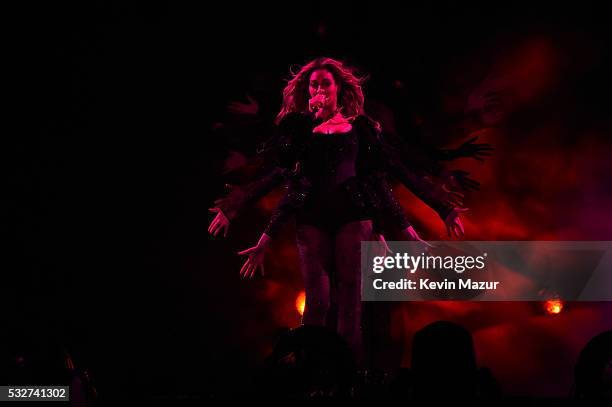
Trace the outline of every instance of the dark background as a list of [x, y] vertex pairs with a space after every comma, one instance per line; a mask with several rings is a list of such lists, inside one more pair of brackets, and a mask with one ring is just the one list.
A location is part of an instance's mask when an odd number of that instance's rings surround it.
[[[290, 66], [323, 54], [349, 61], [371, 75], [366, 95], [391, 102], [393, 80], [401, 79], [410, 85], [405, 103], [412, 115], [435, 117], [444, 90], [456, 85], [459, 72], [468, 84], [483, 76], [506, 46], [534, 36], [543, 36], [558, 44], [570, 44], [569, 61], [583, 60], [562, 85], [563, 105], [528, 115], [530, 121], [543, 117], [571, 130], [555, 148], [530, 150], [532, 157], [551, 157], [558, 146], [575, 149], [586, 123], [598, 123], [590, 146], [606, 146], [610, 104], [611, 47], [608, 13], [586, 1], [568, 5], [512, 2], [478, 5], [461, 2], [433, 2], [429, 5], [390, 6], [377, 2], [359, 7], [344, 3], [306, 2], [292, 6], [236, 5], [183, 6], [172, 4], [98, 2], [94, 5], [34, 3], [18, 13], [18, 25], [7, 39], [15, 55], [6, 61], [16, 67], [16, 75], [6, 79], [18, 89], [13, 104], [17, 126], [5, 133], [9, 146], [5, 151], [9, 211], [4, 229], [8, 237], [2, 274], [3, 326], [0, 330], [10, 354], [40, 349], [69, 348], [79, 365], [89, 367], [100, 393], [111, 398], [128, 394], [161, 395], [222, 393], [247, 376], [249, 367], [257, 366], [277, 327], [297, 325], [300, 317], [291, 311], [293, 298], [300, 288], [295, 265], [287, 266], [294, 277], [278, 277], [276, 286], [238, 281], [239, 258], [233, 253], [254, 243], [266, 214], [257, 215], [225, 242], [212, 240], [206, 232], [210, 217], [206, 210], [222, 191], [220, 169], [228, 147], [211, 133], [212, 124], [227, 119], [226, 103], [243, 97], [256, 75], [265, 72], [278, 86], [267, 90], [278, 97]], [[567, 231], [551, 238], [610, 239], [609, 222], [572, 218], [565, 224]], [[610, 322], [599, 317], [608, 304], [576, 305], [593, 317], [572, 351]], [[470, 307], [470, 319], [477, 327], [501, 315], [530, 313], [521, 305], [497, 306], [481, 316]], [[573, 323], [568, 319], [545, 335], [548, 342]], [[542, 386], [540, 394], [563, 394], [566, 389]], [[597, 192], [607, 196], [608, 183], [597, 183]], [[515, 193], [517, 200], [535, 196], [533, 191]], [[279, 306], [288, 309], [282, 318], [271, 317]], [[525, 223], [525, 230], [541, 228], [536, 221]], [[596, 170], [607, 182], [607, 165]], [[598, 222], [599, 229], [585, 228], [584, 222]], [[544, 236], [545, 232], [519, 236], [526, 239]], [[513, 156], [507, 155], [503, 165], [511, 165]], [[580, 201], [580, 187], [571, 195]], [[504, 233], [483, 236], [504, 239]], [[433, 311], [434, 317], [452, 315]], [[533, 375], [546, 374], [538, 367]]]

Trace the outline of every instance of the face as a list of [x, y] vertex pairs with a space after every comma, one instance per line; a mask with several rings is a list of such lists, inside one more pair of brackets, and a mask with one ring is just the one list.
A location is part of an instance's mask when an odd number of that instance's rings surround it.
[[310, 98], [317, 96], [315, 95], [323, 94], [327, 99], [326, 107], [331, 110], [335, 109], [337, 105], [338, 87], [332, 74], [327, 69], [320, 69], [312, 72], [310, 77], [309, 88]]

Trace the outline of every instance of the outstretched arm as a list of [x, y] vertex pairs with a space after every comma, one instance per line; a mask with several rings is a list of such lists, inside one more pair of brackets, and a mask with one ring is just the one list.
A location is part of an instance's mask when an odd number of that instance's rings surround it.
[[295, 215], [296, 211], [301, 208], [308, 192], [310, 185], [304, 177], [296, 177], [291, 180], [286, 193], [281, 199], [276, 207], [268, 224], [257, 245], [237, 254], [249, 256], [241, 270], [241, 274], [243, 278], [252, 278], [260, 267], [263, 276], [264, 270], [264, 257], [265, 251], [271, 240], [277, 236], [282, 226], [291, 218]]
[[437, 212], [442, 219], [445, 219], [454, 207], [461, 205], [464, 194], [449, 189], [448, 186], [441, 182], [435, 182], [432, 177], [420, 176], [415, 174], [400, 163], [393, 159], [387, 160], [387, 170], [398, 179], [412, 192], [420, 199]]
[[208, 232], [216, 237], [222, 233], [225, 238], [228, 232], [231, 221], [237, 217], [248, 207], [254, 205], [257, 201], [279, 185], [286, 179], [286, 170], [279, 168], [275, 168], [272, 172], [260, 179], [244, 186], [236, 186], [226, 185], [230, 191], [226, 196], [215, 201], [215, 206], [209, 209], [209, 211], [216, 214], [209, 227]]
[[[211, 224], [211, 233], [219, 229], [226, 232], [230, 222], [240, 215], [246, 208], [253, 205], [262, 197], [294, 176], [300, 170], [296, 164], [300, 150], [304, 142], [304, 135], [309, 135], [312, 121], [308, 115], [290, 114], [276, 127], [274, 136], [264, 146], [259, 152], [268, 164], [268, 168], [272, 168], [265, 176], [258, 180], [246, 185], [238, 187], [231, 187], [228, 195], [215, 201], [215, 207], [210, 209], [218, 214]], [[218, 225], [226, 225], [225, 227]]]
[[375, 169], [391, 174], [397, 178], [412, 192], [420, 199], [437, 212], [441, 218], [450, 229], [458, 235], [463, 229], [458, 218], [459, 211], [454, 209], [462, 207], [463, 194], [452, 189], [453, 186], [448, 183], [435, 180], [435, 178], [417, 174], [403, 165], [396, 148], [384, 142], [378, 129], [367, 122], [366, 127], [366, 147], [371, 154]]
[[222, 211], [229, 220], [233, 220], [243, 212], [248, 207], [252, 205], [264, 196], [283, 183], [287, 178], [289, 171], [283, 168], [277, 167], [263, 177], [246, 185], [238, 186], [226, 185], [229, 191], [226, 196], [215, 200], [215, 207]]
[[385, 241], [384, 235], [393, 236], [399, 232], [402, 239], [407, 240], [423, 241], [408, 220], [400, 203], [393, 191], [384, 174], [377, 174], [369, 177], [365, 184], [372, 198], [372, 207], [374, 208], [373, 237], [375, 241], [382, 242], [387, 251], [390, 251]]
[[411, 226], [402, 208], [386, 178], [385, 174], [380, 172], [364, 178], [364, 186], [370, 205], [373, 209], [373, 227], [374, 233], [382, 234], [386, 233], [392, 236], [398, 231], [406, 229]]
[[448, 188], [444, 182], [435, 183], [432, 179], [425, 177], [420, 177], [411, 172], [404, 167], [397, 164], [393, 164], [391, 170], [400, 180], [406, 186], [420, 199], [437, 212], [446, 225], [447, 231], [450, 237], [452, 231], [455, 236], [459, 237], [464, 235], [464, 230], [459, 215], [469, 209], [461, 208], [462, 204], [463, 195]]
[[277, 205], [265, 230], [266, 234], [272, 237], [276, 237], [284, 224], [289, 220], [294, 217], [297, 212], [303, 207], [305, 200], [310, 190], [311, 185], [305, 177], [300, 175], [299, 172], [290, 179], [286, 192]]
[[485, 157], [492, 155], [493, 147], [487, 143], [476, 143], [479, 137], [475, 136], [467, 141], [457, 148], [448, 150], [442, 149], [436, 150], [436, 158], [445, 161], [461, 158], [472, 158], [477, 160], [483, 162]]

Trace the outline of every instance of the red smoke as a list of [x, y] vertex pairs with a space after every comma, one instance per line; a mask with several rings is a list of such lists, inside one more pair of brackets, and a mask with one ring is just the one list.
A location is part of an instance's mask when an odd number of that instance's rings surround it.
[[[609, 124], [582, 121], [572, 115], [576, 109], [563, 90], [577, 71], [583, 72], [589, 59], [575, 58], [551, 39], [540, 37], [522, 42], [498, 57], [492, 68], [496, 75], [504, 78], [506, 94], [503, 102], [506, 113], [501, 125], [479, 132], [479, 142], [491, 143], [496, 151], [484, 164], [468, 159], [454, 162], [451, 167], [465, 169], [481, 182], [481, 190], [468, 196], [465, 203], [471, 210], [463, 217], [467, 240], [612, 240], [612, 191], [608, 187], [612, 153], [612, 146], [607, 139]], [[402, 365], [409, 366], [412, 335], [428, 323], [442, 319], [458, 322], [473, 332], [479, 364], [490, 367], [507, 393], [564, 396], [569, 393], [574, 365], [580, 350], [594, 335], [612, 326], [612, 305], [608, 303], [566, 303], [563, 312], [556, 316], [545, 315], [540, 304], [521, 302], [422, 302], [397, 304], [392, 311], [391, 340], [404, 346]], [[294, 300], [302, 288], [293, 235], [290, 239], [276, 244], [268, 258], [269, 277], [256, 287], [256, 295], [267, 304], [267, 326], [295, 326], [300, 323]], [[442, 219], [403, 187], [396, 187], [395, 191], [415, 228], [426, 240], [448, 240]], [[259, 209], [269, 213], [283, 191], [279, 191], [263, 199]], [[249, 341], [261, 336], [262, 325], [254, 322], [248, 329], [259, 334], [247, 336]], [[449, 109], [455, 109], [463, 103], [441, 103]], [[482, 118], [484, 122], [500, 120], [498, 116]], [[457, 145], [465, 140], [453, 140], [451, 144]]]

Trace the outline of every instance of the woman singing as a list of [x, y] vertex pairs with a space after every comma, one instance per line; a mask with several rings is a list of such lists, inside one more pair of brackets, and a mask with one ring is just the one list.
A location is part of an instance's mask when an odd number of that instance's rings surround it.
[[378, 123], [363, 115], [364, 98], [361, 86], [362, 80], [341, 62], [328, 58], [319, 58], [303, 66], [288, 83], [283, 92], [283, 106], [277, 117], [277, 131], [262, 151], [267, 171], [261, 179], [231, 192], [226, 198], [218, 200], [212, 211], [218, 213], [208, 229], [213, 235], [226, 234], [231, 219], [281, 183], [287, 185], [287, 191], [275, 210], [269, 224], [256, 246], [241, 252], [248, 258], [241, 270], [242, 277], [252, 277], [263, 266], [266, 247], [276, 235], [281, 224], [289, 218], [295, 218], [300, 266], [306, 293], [306, 303], [302, 324], [324, 326], [330, 304], [330, 293], [334, 289], [337, 306], [337, 331], [352, 347], [359, 360], [361, 341], [361, 305], [360, 250], [362, 241], [381, 240], [383, 231], [401, 230], [405, 239], [420, 239], [408, 222], [386, 179], [387, 173], [397, 178], [421, 199], [436, 211], [455, 235], [460, 236], [464, 231], [458, 214], [466, 210], [458, 206], [461, 195], [438, 186], [427, 177], [416, 175], [403, 164], [399, 152], [383, 140]]

